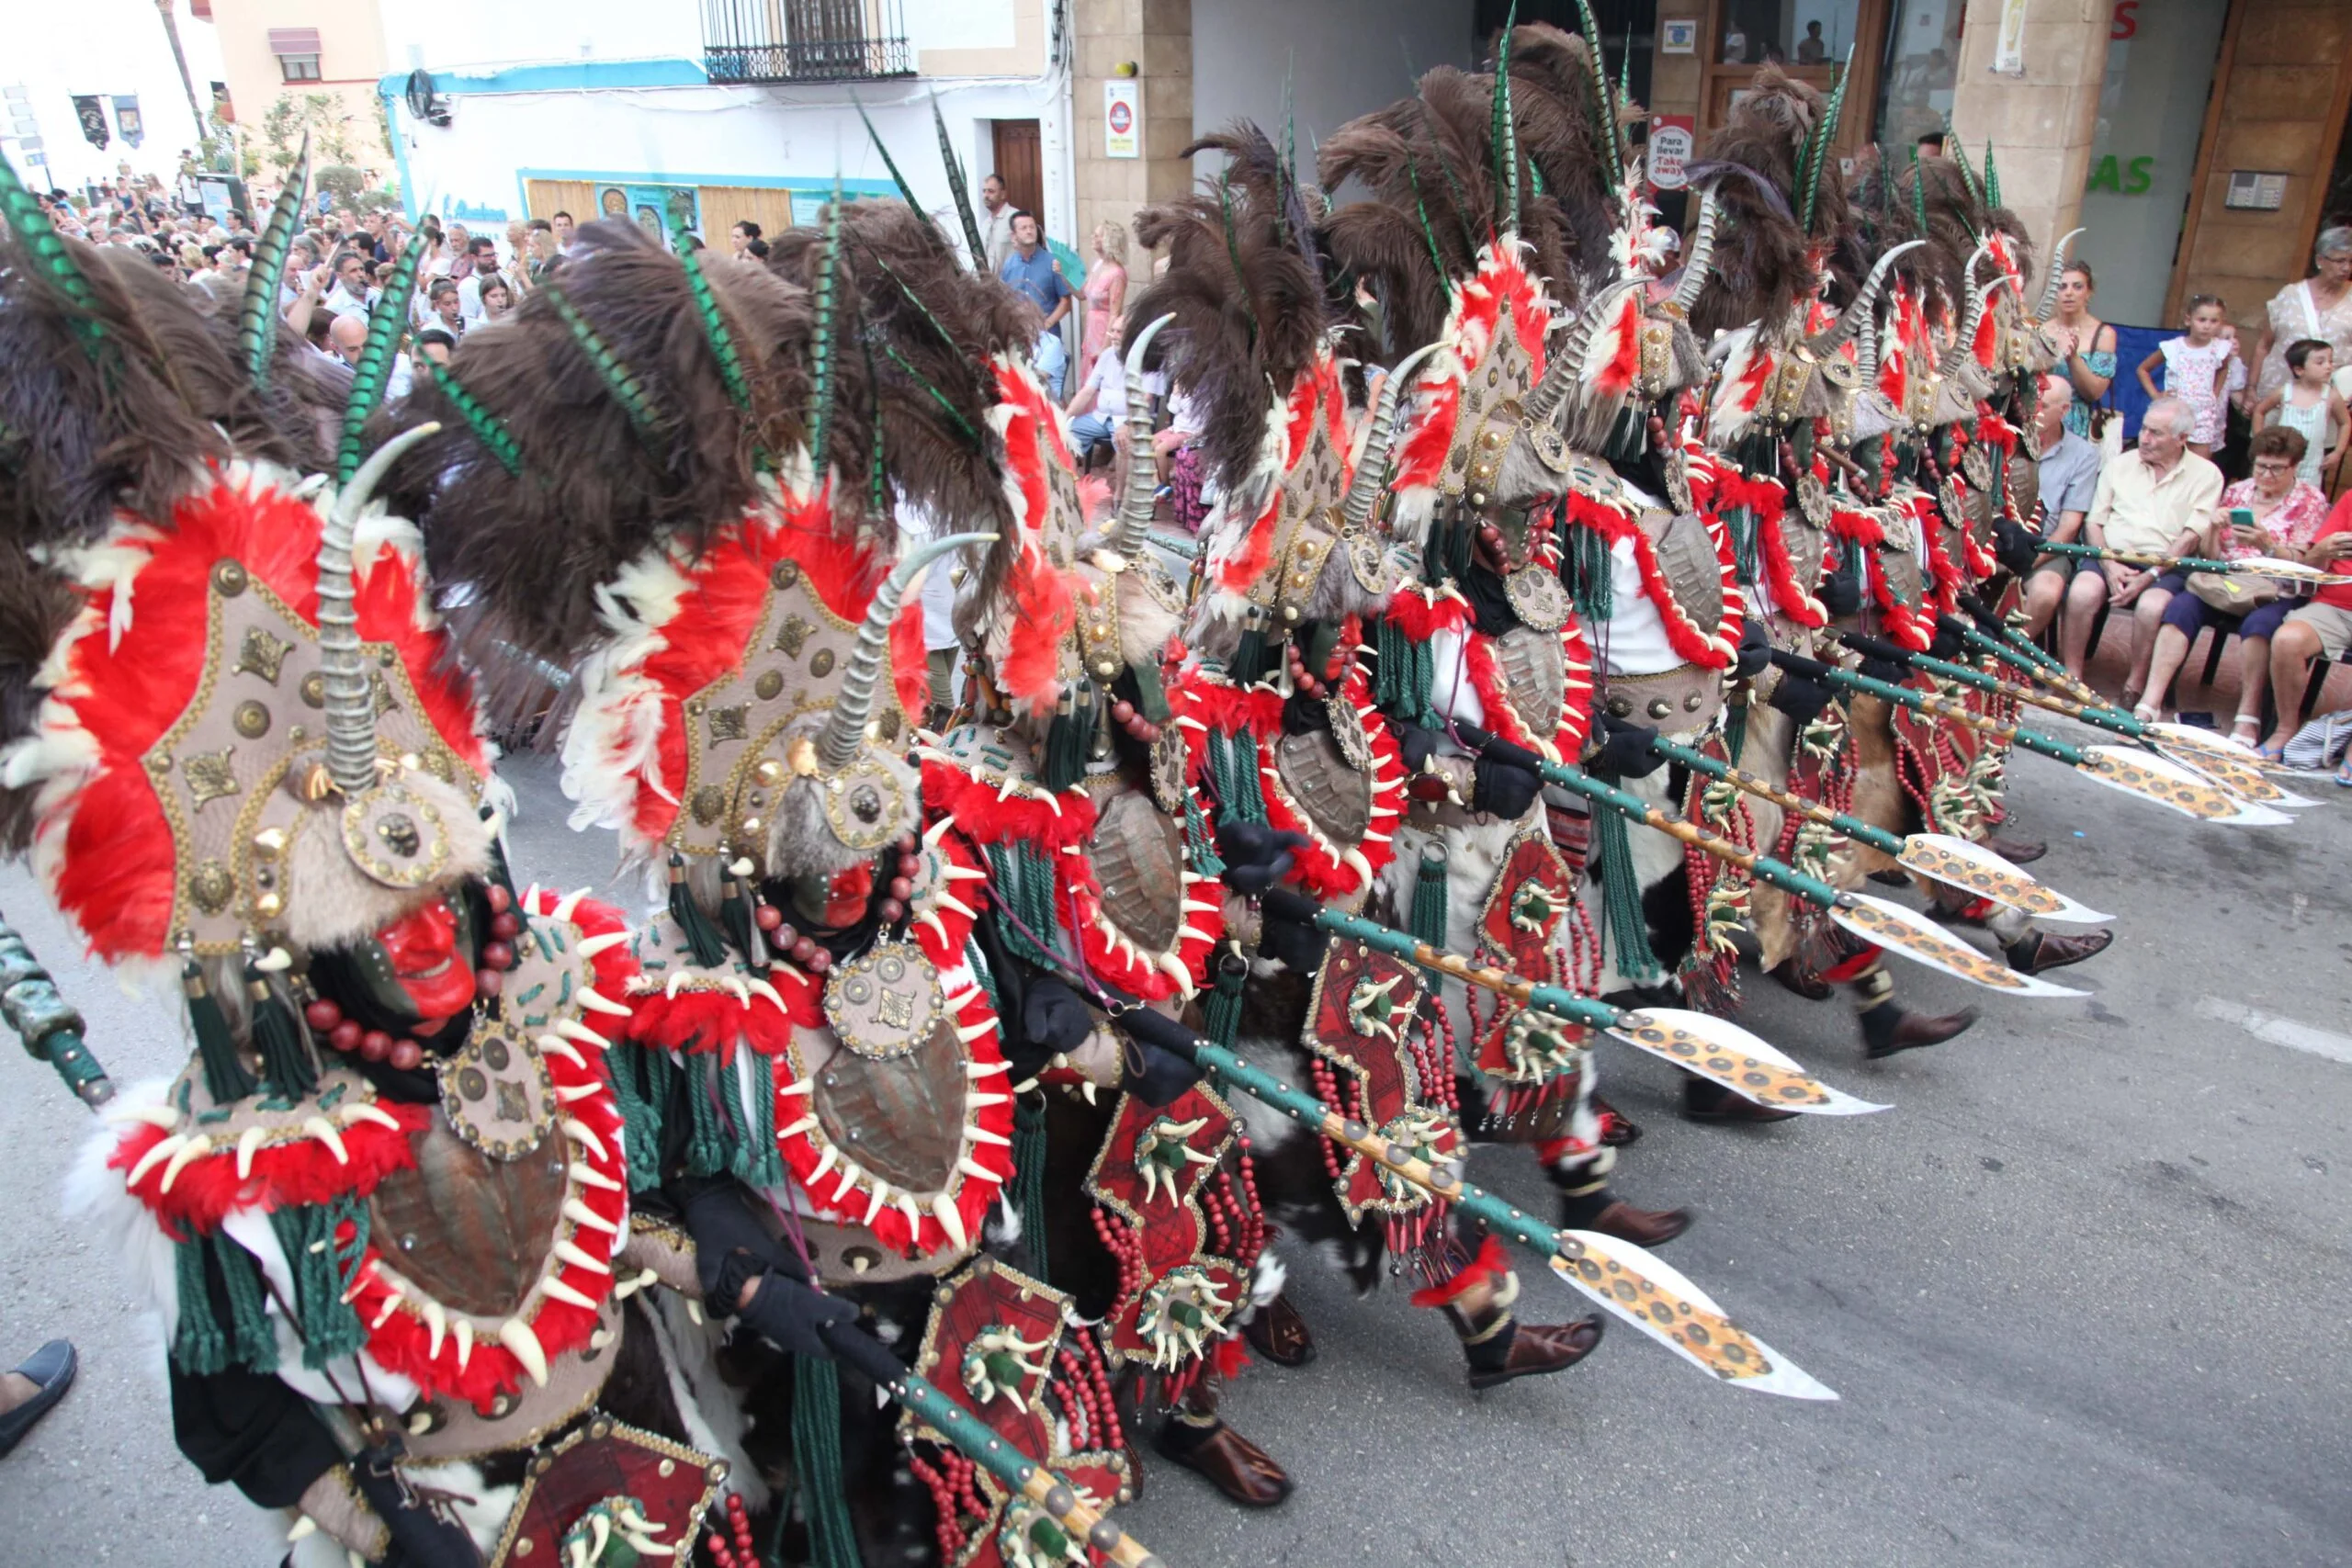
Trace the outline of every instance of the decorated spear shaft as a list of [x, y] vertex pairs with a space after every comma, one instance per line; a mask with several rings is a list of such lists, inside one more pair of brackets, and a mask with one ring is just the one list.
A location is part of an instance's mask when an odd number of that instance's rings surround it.
[[2088, 707], [2098, 707], [2124, 717], [2122, 711], [2104, 703], [2098, 694], [2066, 671], [2061, 661], [2000, 624], [1998, 615], [1963, 595], [1963, 605], [1986, 624], [2000, 628], [1997, 637], [1953, 617], [1943, 617], [1943, 624], [1950, 626], [1972, 646], [2005, 661], [2041, 682], [2060, 690]]
[[901, 1364], [888, 1348], [867, 1332], [844, 1325], [827, 1325], [820, 1330], [838, 1359], [882, 1387], [968, 1459], [1035, 1504], [1073, 1538], [1125, 1568], [1164, 1568], [1164, 1562], [1123, 1532], [1103, 1511], [1091, 1507], [1076, 1489], [1049, 1468], [1032, 1460], [925, 1379]]
[[2014, 743], [2074, 767], [2085, 767], [2090, 761], [2081, 750], [2046, 736], [1972, 713], [1957, 701], [1921, 693], [1815, 660], [1795, 660], [1783, 666], [1849, 691], [1878, 696], [1883, 700], [1937, 716], [1990, 736], [2006, 743]]
[[1262, 896], [1263, 906], [1282, 919], [1312, 925], [1330, 934], [1356, 941], [1402, 960], [1490, 990], [1525, 1008], [1545, 1012], [1584, 1027], [1607, 1030], [1619, 1026], [1624, 1010], [1557, 987], [1536, 983], [1504, 968], [1474, 964], [1458, 954], [1419, 940], [1401, 931], [1317, 903], [1286, 889], [1273, 888]]
[[1549, 762], [1532, 750], [1504, 740], [1476, 726], [1459, 723], [1453, 728], [1465, 742], [1477, 750], [1537, 773], [1544, 780], [1635, 821], [1639, 821], [1718, 860], [1734, 864], [1789, 894], [1827, 909], [1838, 906], [1840, 891], [1773, 858], [1749, 851], [1684, 820], [1670, 816], [1633, 795], [1566, 765]]
[[2041, 540], [2035, 542], [2038, 549], [2082, 558], [2115, 561], [2125, 565], [2202, 572], [2278, 577], [2285, 581], [2333, 583], [2346, 581], [2343, 575], [2312, 568], [2312, 575], [2307, 578], [2301, 572], [2287, 574], [2278, 571], [2277, 563], [2259, 560], [2230, 561], [2203, 558], [2123, 551], [2103, 547]]
[[114, 1096], [114, 1085], [84, 1041], [85, 1021], [81, 1014], [63, 999], [50, 975], [17, 932], [0, 919], [0, 1014], [20, 1037], [28, 1055], [50, 1065], [80, 1100], [96, 1110]]

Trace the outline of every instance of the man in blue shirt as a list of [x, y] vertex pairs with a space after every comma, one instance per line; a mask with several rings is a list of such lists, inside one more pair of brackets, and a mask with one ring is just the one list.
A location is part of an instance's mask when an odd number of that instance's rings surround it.
[[1057, 262], [1043, 244], [1040, 224], [1030, 213], [1015, 211], [1012, 221], [1013, 249], [999, 268], [999, 278], [1035, 304], [1043, 316], [1043, 331], [1034, 357], [1035, 367], [1057, 402], [1061, 398], [1067, 352], [1057, 328], [1069, 312], [1075, 295]]

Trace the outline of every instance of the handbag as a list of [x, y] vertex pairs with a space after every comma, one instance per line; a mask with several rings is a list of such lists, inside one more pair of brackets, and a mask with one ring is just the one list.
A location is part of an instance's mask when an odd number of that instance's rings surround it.
[[2280, 597], [2280, 590], [2275, 581], [2244, 574], [2194, 571], [2186, 578], [2186, 590], [2209, 606], [2228, 615], [2241, 616]]

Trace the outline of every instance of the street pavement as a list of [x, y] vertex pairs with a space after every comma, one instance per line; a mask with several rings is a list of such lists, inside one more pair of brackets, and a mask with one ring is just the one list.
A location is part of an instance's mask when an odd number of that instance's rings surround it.
[[[1400, 1281], [1363, 1301], [1310, 1258], [1295, 1260], [1293, 1285], [1322, 1349], [1306, 1370], [1252, 1367], [1228, 1391], [1227, 1415], [1289, 1466], [1299, 1491], [1279, 1510], [1247, 1514], [1164, 1463], [1121, 1521], [1174, 1568], [1382, 1563], [1541, 1565], [1797, 1564], [2290, 1565], [2352, 1562], [2346, 1182], [2352, 1178], [2352, 938], [2343, 887], [2352, 859], [2352, 804], [2322, 777], [2302, 785], [2320, 799], [2293, 827], [2231, 829], [2192, 823], [2022, 754], [2014, 764], [2015, 834], [2050, 839], [2044, 880], [2120, 919], [2116, 947], [2060, 976], [2094, 993], [2082, 1000], [2007, 1001], [1904, 964], [1905, 1001], [1937, 1012], [1984, 1000], [1984, 1021], [1951, 1044], [1867, 1065], [1844, 1002], [1808, 1005], [1747, 971], [1748, 1024], [1838, 1086], [1894, 1108], [1879, 1115], [1727, 1132], [1679, 1122], [1668, 1068], [1613, 1046], [1602, 1059], [1603, 1091], [1648, 1131], [1620, 1166], [1619, 1190], [1643, 1205], [1695, 1207], [1698, 1223], [1662, 1253], [1749, 1328], [1843, 1395], [1839, 1404], [1801, 1404], [1723, 1388], [1622, 1325], [1583, 1366], [1473, 1398], [1442, 1322], [1406, 1305]], [[10, 1052], [0, 1062], [0, 1362], [64, 1334], [82, 1348], [81, 1384], [0, 1469], [0, 1563], [36, 1568], [107, 1562], [255, 1568], [277, 1560], [276, 1533], [232, 1492], [206, 1488], [173, 1449], [157, 1346], [130, 1308], [107, 1248], [59, 1217], [60, 1179], [92, 1124], [43, 1068]], [[169, 1071], [183, 1053], [169, 998], [138, 999], [88, 967], [21, 867], [0, 873], [0, 904], [90, 1017], [93, 1046], [119, 1078]], [[607, 885], [611, 840], [571, 834], [546, 762], [518, 759], [517, 865], [550, 886]], [[1543, 1213], [1550, 1193], [1524, 1151], [1481, 1150], [1473, 1179]], [[1530, 1266], [1519, 1311], [1534, 1321], [1581, 1313], [1581, 1297]]]

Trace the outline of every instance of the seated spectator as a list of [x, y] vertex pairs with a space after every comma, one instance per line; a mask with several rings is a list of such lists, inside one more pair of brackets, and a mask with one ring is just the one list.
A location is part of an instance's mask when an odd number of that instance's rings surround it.
[[[2098, 446], [2066, 428], [2066, 416], [2075, 402], [2072, 386], [2062, 376], [2044, 376], [2033, 434], [2038, 452], [2039, 516], [2032, 520], [2043, 539], [2076, 544], [2096, 493], [2102, 461]], [[2036, 559], [2023, 587], [2027, 636], [2039, 638], [2064, 601], [2068, 619], [2062, 629], [2061, 655], [2069, 672], [2081, 679], [2090, 628], [2108, 592], [2107, 580], [2098, 560], [2052, 552]]]
[[[2307, 598], [2294, 601], [2270, 639], [2269, 673], [2278, 713], [2278, 726], [2263, 743], [2265, 756], [2283, 757], [2285, 745], [2299, 726], [2312, 660], [2324, 656], [2333, 661], [2344, 660], [2352, 641], [2352, 583], [2320, 587]], [[2352, 573], [2352, 491], [2330, 511], [2309, 544], [2297, 554], [2304, 563], [2328, 571]], [[2335, 773], [2338, 784], [2352, 788], [2352, 756]]]
[[[2138, 447], [2104, 467], [2084, 529], [2089, 544], [2130, 554], [2177, 557], [2192, 550], [2209, 523], [2223, 485], [2221, 471], [2209, 459], [2187, 449], [2198, 416], [2185, 400], [2165, 395], [2152, 401], [2143, 416]], [[2155, 715], [2143, 701], [2149, 662], [2165, 606], [2185, 588], [2186, 573], [2105, 559], [2099, 564], [2109, 585], [2108, 611], [2132, 610], [2132, 648], [2122, 691], [2123, 703], [2144, 719]]]
[[1104, 344], [1085, 381], [1071, 397], [1066, 408], [1074, 454], [1081, 469], [1087, 467], [1097, 450], [1115, 446], [1121, 424], [1127, 415], [1125, 367], [1121, 354], [1123, 321], [1114, 317], [1107, 324]]
[[[2224, 490], [2214, 518], [2200, 538], [2199, 553], [2208, 558], [2234, 559], [2258, 555], [2299, 558], [2327, 516], [2327, 501], [2314, 486], [2300, 480], [2298, 471], [2308, 451], [2301, 433], [2282, 424], [2259, 430], [2249, 442], [2253, 476]], [[2282, 598], [2247, 610], [2241, 617], [2185, 591], [2166, 604], [2151, 660], [2148, 698], [2160, 710], [2170, 684], [2201, 629], [2211, 627], [2222, 637], [2235, 626], [2241, 639], [2241, 687], [2233, 737], [2253, 747], [2260, 738], [2263, 700], [2267, 690], [2269, 641], [2297, 601]], [[2241, 510], [2253, 519], [2240, 524], [2234, 514]]]
[[1205, 408], [1180, 388], [1168, 395], [1169, 425], [1153, 435], [1154, 449], [1161, 460], [1161, 475], [1169, 490], [1171, 520], [1188, 534], [1196, 534], [1209, 508], [1199, 438], [1204, 430]]

